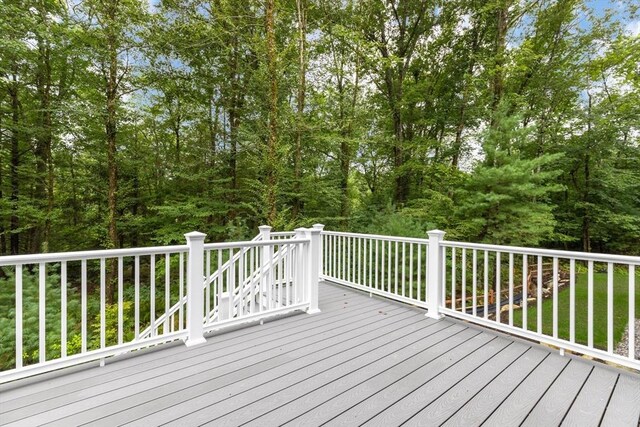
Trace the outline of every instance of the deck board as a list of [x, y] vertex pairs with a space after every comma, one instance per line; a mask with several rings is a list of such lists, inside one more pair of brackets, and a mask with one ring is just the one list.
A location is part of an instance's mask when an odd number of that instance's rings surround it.
[[[272, 387], [272, 382], [289, 373], [296, 373], [322, 361], [329, 355], [342, 352], [355, 342], [364, 342], [376, 336], [376, 329], [391, 334], [395, 331], [411, 329], [418, 319], [401, 312], [397, 315], [385, 317], [385, 322], [371, 322], [371, 324], [349, 325], [358, 329], [359, 336], [345, 335], [319, 341], [314, 345], [304, 347], [298, 350], [293, 349], [283, 358], [273, 361], [266, 360], [268, 353], [260, 353], [258, 357], [265, 357], [264, 361], [237, 370], [228, 375], [205, 376], [199, 377], [197, 383], [169, 384], [129, 398], [125, 406], [121, 404], [113, 407], [121, 410], [119, 414], [100, 420], [106, 425], [133, 420], [152, 413], [152, 418], [145, 421], [153, 423], [153, 419], [161, 420], [168, 413], [170, 418], [183, 415], [183, 411], [188, 410], [201, 401], [209, 403], [215, 398], [224, 399], [232, 395], [250, 391], [256, 391], [257, 387]], [[189, 400], [189, 406], [180, 404]], [[131, 408], [123, 411], [127, 407]]]
[[[246, 340], [241, 343], [222, 348], [210, 345], [196, 347], [181, 359], [159, 359], [160, 365], [156, 366], [157, 359], [149, 361], [142, 368], [138, 365], [133, 366], [135, 370], [145, 369], [141, 372], [132, 372], [121, 378], [102, 383], [98, 386], [83, 388], [82, 384], [75, 383], [71, 391], [69, 386], [56, 388], [56, 396], [39, 403], [36, 410], [41, 414], [33, 414], [28, 418], [24, 418], [23, 414], [35, 411], [31, 406], [24, 406], [20, 409], [3, 414], [3, 418], [9, 422], [15, 419], [22, 419], [32, 424], [36, 424], [42, 420], [50, 421], [69, 416], [85, 407], [95, 408], [102, 412], [101, 405], [118, 400], [122, 404], [123, 400], [135, 394], [143, 393], [161, 385], [167, 385], [169, 395], [179, 389], [182, 382], [189, 386], [204, 375], [208, 375], [233, 372], [234, 368], [257, 362], [264, 363], [263, 355], [267, 349], [279, 354], [280, 358], [288, 359], [289, 355], [282, 348], [293, 341], [302, 346], [306, 342], [312, 342], [346, 331], [350, 326], [342, 326], [334, 328], [326, 328], [324, 321], [317, 324], [312, 324], [294, 333], [293, 328], [276, 333], [261, 335], [258, 340], [252, 341]], [[387, 308], [393, 310], [399, 310], [397, 306], [380, 301], [374, 302], [361, 298], [365, 304], [374, 304], [362, 310], [354, 310], [347, 316], [340, 316], [329, 322], [338, 323], [360, 319], [355, 325], [364, 324], [371, 321], [370, 310]], [[257, 351], [246, 351], [254, 347]], [[82, 402], [82, 407], [76, 404]], [[277, 363], [276, 359], [270, 363]]]
[[[480, 390], [521, 357], [531, 348], [527, 344], [514, 342], [459, 382], [449, 385], [449, 388], [444, 388], [441, 395], [430, 402], [425, 402], [423, 407], [416, 412], [403, 414], [407, 421], [403, 425], [412, 426], [440, 425], [450, 418]], [[418, 389], [418, 393], [430, 392], [426, 390]]]
[[492, 413], [498, 405], [511, 394], [517, 386], [533, 372], [533, 370], [551, 355], [543, 350], [532, 348], [507, 368], [485, 385], [480, 388], [474, 395], [442, 424], [446, 426], [472, 426], [481, 425]]
[[556, 425], [561, 423], [593, 369], [593, 367], [587, 363], [571, 360], [569, 364], [528, 415], [522, 426], [535, 427], [545, 423]]
[[595, 366], [587, 379], [562, 423], [563, 426], [598, 426], [600, 423], [608, 404], [614, 388], [617, 382], [619, 375], [606, 369]]
[[0, 425], [138, 425], [147, 427], [161, 424], [233, 426], [243, 424], [259, 426], [298, 425], [410, 425], [544, 425], [594, 425], [637, 426], [640, 415], [640, 376], [573, 357], [563, 357], [542, 346], [448, 318], [436, 321], [423, 316], [425, 311], [330, 284], [320, 285], [320, 313], [313, 315], [298, 314], [208, 337], [205, 345], [189, 348], [179, 343], [108, 360], [104, 368], [87, 365], [87, 369], [0, 385]]
[[[341, 414], [333, 419], [328, 425], [364, 424], [369, 426], [382, 425], [398, 425], [406, 420], [407, 411], [417, 411], [443, 390], [459, 381], [479, 366], [485, 363], [508, 345], [508, 341], [497, 337], [485, 336], [486, 340], [476, 347], [458, 348], [448, 354], [446, 363], [436, 367], [426, 364], [402, 377], [394, 378], [392, 383]], [[450, 356], [457, 353], [454, 357]]]
[[[143, 369], [150, 369], [156, 366], [163, 366], [203, 354], [207, 353], [213, 356], [213, 351], [217, 351], [216, 356], [246, 349], [249, 344], [253, 345], [268, 341], [278, 336], [285, 336], [304, 328], [308, 331], [310, 327], [323, 328], [328, 324], [344, 321], [345, 315], [340, 310], [343, 306], [343, 300], [335, 303], [330, 302], [327, 308], [328, 314], [326, 318], [320, 319], [313, 319], [309, 317], [299, 316], [283, 319], [276, 323], [269, 323], [263, 326], [264, 330], [249, 328], [242, 330], [232, 338], [227, 338], [227, 334], [209, 338], [207, 345], [188, 349], [181, 345], [157, 352], [146, 354], [144, 358], [134, 357], [127, 360], [119, 361], [116, 366], [105, 369], [92, 369], [63, 377], [59, 377], [42, 383], [33, 384], [17, 390], [11, 390], [11, 399], [6, 402], [2, 400], [3, 408], [9, 408], [14, 400], [24, 404], [36, 403], [56, 395], [63, 394], [65, 390], [71, 387], [76, 390], [98, 384], [104, 385], [105, 379], [112, 380], [119, 378], [127, 378], [130, 374], [139, 372]], [[373, 301], [351, 311], [353, 315], [368, 315], [371, 307], [385, 302]], [[389, 304], [385, 307], [393, 307]], [[271, 333], [266, 334], [267, 330]]]
[[[452, 349], [481, 334], [471, 329], [458, 326], [456, 331], [453, 327], [446, 328], [435, 334], [392, 352], [385, 351], [354, 360], [348, 365], [326, 373], [319, 383], [307, 383], [286, 391], [286, 405], [273, 405], [270, 399], [263, 400], [258, 407], [263, 414], [265, 409], [273, 411], [267, 419], [255, 419], [255, 425], [265, 425], [280, 419], [282, 424], [291, 420], [297, 425], [318, 425], [326, 421], [352, 403], [353, 390], [359, 387], [368, 386], [368, 390], [376, 391], [380, 384], [371, 384], [389, 376], [391, 372], [397, 372], [401, 369], [408, 369], [435, 360], [446, 354]], [[365, 365], [369, 361], [373, 361]]]
[[[208, 338], [207, 345], [193, 348], [186, 348], [182, 345], [172, 346], [162, 346], [162, 351], [144, 350], [140, 352], [145, 358], [133, 357], [126, 360], [118, 360], [118, 367], [106, 369], [90, 369], [40, 381], [30, 384], [28, 379], [20, 382], [26, 384], [13, 390], [13, 383], [0, 385], [0, 403], [6, 403], [2, 397], [3, 392], [11, 392], [9, 399], [15, 400], [41, 392], [45, 398], [53, 394], [59, 394], [61, 387], [72, 386], [76, 389], [79, 384], [90, 384], [92, 378], [97, 379], [96, 383], [100, 384], [107, 376], [112, 379], [114, 375], [126, 376], [135, 371], [140, 366], [147, 365], [153, 361], [163, 359], [167, 360], [178, 354], [173, 360], [180, 360], [204, 349], [208, 346], [224, 344], [224, 348], [237, 343], [245, 342], [249, 339], [265, 337], [265, 330], [276, 332], [290, 329], [294, 323], [301, 325], [312, 324], [318, 322], [326, 322], [330, 319], [341, 319], [344, 315], [339, 309], [344, 310], [346, 301], [347, 305], [353, 298], [362, 298], [362, 295], [354, 294], [346, 294], [338, 289], [327, 287], [322, 287], [320, 296], [325, 304], [326, 310], [332, 312], [329, 316], [318, 319], [312, 319], [302, 316], [293, 316], [289, 318], [281, 319], [276, 323], [267, 323], [262, 326], [263, 330], [248, 328], [239, 330], [232, 334], [223, 334]], [[370, 303], [381, 303], [381, 301], [373, 301]], [[34, 401], [38, 401], [37, 396]], [[127, 368], [133, 368], [126, 371]]]
[[[292, 376], [284, 383], [280, 381], [268, 384], [257, 394], [253, 390], [215, 404], [202, 407], [186, 416], [174, 419], [174, 424], [179, 425], [184, 422], [199, 424], [206, 422], [210, 422], [216, 425], [236, 425], [250, 421], [254, 418], [269, 411], [282, 402], [291, 402], [299, 396], [320, 388], [326, 393], [332, 395], [340, 390], [337, 385], [337, 381], [348, 376], [357, 378], [369, 375], [369, 371], [377, 371], [384, 368], [394, 358], [413, 351], [410, 344], [417, 343], [428, 346], [431, 341], [440, 340], [445, 340], [448, 334], [448, 329], [441, 329], [431, 334], [439, 325], [432, 328], [424, 327], [414, 333], [392, 341], [385, 340], [384, 344], [372, 351], [357, 351], [357, 358], [347, 353], [348, 360], [343, 363], [332, 363], [326, 370], [324, 366], [318, 367], [318, 372], [305, 372], [300, 376]], [[314, 374], [311, 381], [307, 381], [308, 374]], [[367, 368], [358, 370], [362, 365]]]
[[633, 425], [634, 422], [639, 422], [640, 418], [640, 387], [636, 379], [624, 374], [621, 374], [615, 388], [601, 424], [604, 427], [615, 427], [621, 425]]
[[489, 425], [519, 425], [526, 417], [535, 406], [539, 400], [569, 363], [569, 359], [557, 357], [548, 357], [538, 366], [532, 371], [531, 375], [524, 379], [508, 397], [501, 402], [491, 402], [495, 409], [491, 416], [485, 421]]
[[[466, 380], [476, 375], [497, 369], [518, 357], [526, 347], [501, 338], [496, 338], [485, 346], [470, 354], [452, 367], [436, 376], [420, 375], [415, 380], [416, 385], [411, 385], [411, 381], [399, 382], [379, 396], [381, 401], [390, 403], [376, 410], [376, 414], [367, 421], [366, 425], [398, 425], [413, 419], [415, 423], [419, 420], [428, 420], [431, 425], [443, 422], [445, 418], [444, 414], [451, 414], [455, 408], [447, 411], [446, 406], [436, 405], [432, 406], [428, 415], [427, 408], [437, 399], [459, 384], [467, 384], [467, 388], [473, 383]], [[372, 405], [378, 397], [374, 396], [369, 399]]]

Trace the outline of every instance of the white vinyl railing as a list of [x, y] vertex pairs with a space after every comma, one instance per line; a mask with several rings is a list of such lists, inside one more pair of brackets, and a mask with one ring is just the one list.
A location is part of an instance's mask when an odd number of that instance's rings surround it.
[[327, 231], [322, 233], [324, 250], [323, 275], [328, 280], [344, 284], [369, 292], [427, 308], [426, 295], [426, 275], [428, 240], [377, 235], [334, 232]]
[[[447, 296], [441, 307], [441, 313], [470, 321], [559, 347], [640, 370], [640, 363], [634, 354], [636, 337], [635, 320], [640, 318], [636, 313], [636, 300], [640, 299], [636, 287], [637, 268], [640, 264], [640, 257], [538, 249], [445, 241], [441, 243], [443, 257], [442, 294]], [[628, 339], [628, 349], [624, 355], [616, 351], [616, 336], [621, 337], [626, 328]]]
[[[425, 239], [324, 231], [321, 224], [309, 229], [272, 233], [269, 226], [260, 227], [260, 234], [250, 241], [204, 244], [204, 233], [187, 233], [187, 245], [0, 257], [0, 285], [15, 289], [15, 296], [3, 310], [13, 322], [13, 335], [0, 337], [0, 383], [176, 340], [184, 340], [188, 346], [202, 343], [207, 332], [292, 311], [318, 312], [318, 282], [320, 278], [427, 309], [427, 316], [437, 319], [447, 315], [567, 350], [640, 370], [640, 362], [634, 353], [640, 294], [637, 284], [640, 271], [640, 257], [623, 256], [444, 241], [444, 232], [433, 230]], [[616, 347], [623, 333], [627, 333], [628, 349], [623, 353]], [[107, 301], [109, 284], [113, 290], [113, 301]]]
[[295, 236], [295, 232], [271, 232], [270, 235], [271, 240], [284, 240], [293, 238]]
[[[236, 264], [250, 265], [249, 255], [257, 259], [254, 251], [249, 247], [244, 247], [237, 251], [233, 251], [233, 256], [220, 265], [213, 265], [218, 268], [211, 274], [212, 264], [211, 251], [207, 251], [206, 256], [205, 269], [206, 269], [204, 286], [205, 294], [205, 323], [215, 322], [218, 318], [220, 311], [218, 307], [218, 301], [222, 300], [235, 314], [238, 310], [238, 300], [242, 298], [246, 299], [248, 290], [254, 286], [256, 278], [262, 274], [260, 269], [250, 272], [244, 272], [245, 281], [234, 289], [233, 300], [229, 304], [221, 295], [217, 295], [216, 289], [221, 289], [218, 283], [223, 280], [226, 274], [228, 279], [231, 267], [239, 268]], [[187, 296], [183, 296], [180, 300], [141, 333], [139, 337], [144, 338], [151, 336], [153, 328], [157, 331], [168, 318], [170, 324], [174, 324], [177, 319], [181, 319], [186, 306]], [[279, 241], [293, 238], [297, 232], [270, 232], [271, 226], [260, 226], [260, 233], [253, 238], [251, 242], [270, 240]], [[283, 247], [282, 252], [287, 253], [288, 246], [276, 245]], [[221, 254], [213, 260], [221, 258], [225, 259], [225, 255]], [[266, 264], [264, 275], [268, 270], [271, 264]], [[225, 319], [236, 315], [225, 314]], [[278, 249], [276, 256], [284, 255]], [[225, 292], [224, 298], [228, 297]], [[293, 248], [288, 249], [293, 252]], [[292, 278], [288, 281], [291, 283]]]
[[[298, 230], [274, 241], [270, 237], [270, 227], [262, 226], [260, 235], [252, 241], [204, 244], [205, 234], [195, 232], [186, 234], [187, 245], [0, 257], [0, 268], [4, 275], [0, 285], [14, 287], [15, 293], [10, 307], [2, 307], [14, 323], [13, 336], [2, 336], [0, 360], [4, 365], [0, 371], [0, 383], [176, 340], [184, 340], [188, 346], [202, 343], [207, 332], [292, 311], [305, 310], [310, 313], [318, 311], [317, 289], [321, 251], [320, 228]], [[114, 287], [114, 302], [107, 301], [109, 284]]]
[[[17, 372], [29, 374], [101, 358], [143, 347], [183, 338], [185, 334], [183, 318], [171, 325], [165, 322], [144, 340], [139, 332], [168, 309], [171, 303], [184, 288], [184, 259], [189, 246], [173, 246], [0, 257], [0, 266], [12, 281], [15, 288], [14, 309], [13, 369], [0, 373], [0, 379], [13, 378]], [[26, 304], [38, 304], [37, 325], [24, 312]], [[110, 278], [114, 287], [114, 301], [107, 311], [107, 282]], [[108, 278], [107, 265], [115, 277]], [[5, 280], [3, 285], [10, 285], [10, 280]], [[58, 324], [59, 330], [53, 330]]]
[[[424, 239], [326, 231], [322, 233], [324, 250], [322, 275], [324, 279], [428, 309], [427, 316], [435, 318], [447, 315], [558, 347], [561, 352], [568, 350], [640, 370], [640, 362], [634, 353], [637, 336], [635, 321], [640, 317], [638, 313], [640, 292], [636, 285], [640, 271], [640, 257], [575, 252], [444, 241], [444, 232], [434, 230]], [[625, 352], [616, 349], [617, 343], [626, 332], [628, 346]]]

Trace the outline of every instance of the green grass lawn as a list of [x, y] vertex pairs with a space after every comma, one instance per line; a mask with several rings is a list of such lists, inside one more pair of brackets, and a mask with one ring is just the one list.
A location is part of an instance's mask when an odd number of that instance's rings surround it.
[[[607, 273], [594, 273], [594, 312], [593, 316], [594, 326], [593, 336], [595, 346], [602, 349], [607, 349]], [[620, 340], [628, 322], [628, 284], [629, 277], [628, 270], [614, 270], [614, 298], [613, 303], [614, 331], [614, 346]], [[587, 313], [588, 301], [587, 272], [582, 273], [576, 273], [575, 297], [576, 305], [575, 315], [576, 319], [575, 332], [576, 342], [587, 345], [587, 334], [588, 318]], [[569, 312], [569, 302], [570, 296], [569, 285], [559, 290], [558, 299], [558, 338], [569, 340], [570, 335]], [[543, 333], [551, 336], [553, 332], [553, 298], [543, 300], [542, 309], [542, 319]], [[528, 315], [527, 322], [529, 330], [536, 331], [538, 314], [535, 301], [529, 301], [527, 311]], [[636, 268], [635, 309], [635, 318], [640, 318], [640, 276]], [[514, 326], [522, 327], [522, 310], [516, 310], [514, 314]], [[506, 322], [508, 317], [503, 314], [502, 321]]]

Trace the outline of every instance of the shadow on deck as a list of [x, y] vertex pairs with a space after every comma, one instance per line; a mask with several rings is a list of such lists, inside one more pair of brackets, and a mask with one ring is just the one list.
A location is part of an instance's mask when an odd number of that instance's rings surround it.
[[437, 321], [425, 318], [424, 311], [329, 284], [320, 286], [320, 314], [292, 316], [210, 337], [204, 345], [187, 349], [182, 343], [140, 352], [134, 357], [113, 358], [107, 365], [56, 376], [51, 375], [0, 386], [0, 424], [31, 426], [45, 424], [66, 426], [86, 424], [110, 426], [125, 424], [150, 426], [168, 423], [176, 425], [299, 425], [459, 425], [581, 425], [638, 426], [640, 414], [640, 376], [571, 356], [562, 357], [542, 346], [447, 318]]

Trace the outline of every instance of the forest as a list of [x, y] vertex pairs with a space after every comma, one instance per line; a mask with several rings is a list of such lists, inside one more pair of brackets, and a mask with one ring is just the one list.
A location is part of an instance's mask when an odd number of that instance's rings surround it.
[[509, 0], [0, 0], [0, 255], [185, 243], [183, 234], [196, 229], [207, 234], [210, 242], [252, 237], [262, 223], [283, 231], [320, 222], [328, 229], [424, 237], [426, 231], [437, 227], [458, 240], [639, 255], [640, 243], [640, 15], [635, 1]]

